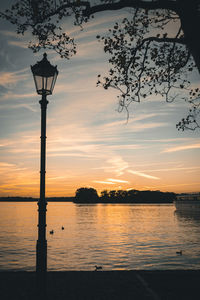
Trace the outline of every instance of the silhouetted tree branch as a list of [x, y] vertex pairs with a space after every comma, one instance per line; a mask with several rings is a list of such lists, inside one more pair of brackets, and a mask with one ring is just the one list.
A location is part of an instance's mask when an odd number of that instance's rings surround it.
[[[42, 48], [53, 49], [63, 58], [69, 58], [76, 53], [75, 41], [64, 32], [59, 24], [62, 19], [73, 16], [75, 25], [81, 26], [97, 13], [112, 10], [118, 10], [124, 8], [130, 8], [130, 18], [124, 18], [121, 23], [116, 22], [113, 28], [104, 37], [97, 36], [104, 44], [104, 51], [110, 55], [109, 61], [111, 65], [108, 75], [103, 78], [99, 75], [97, 84], [107, 89], [111, 87], [119, 90], [119, 112], [124, 109], [128, 112], [129, 105], [133, 102], [140, 102], [141, 98], [145, 98], [152, 95], [160, 95], [170, 102], [179, 97], [187, 100], [191, 106], [188, 116], [177, 124], [177, 128], [182, 130], [199, 128], [199, 108], [200, 96], [195, 97], [195, 101], [191, 101], [190, 94], [194, 90], [188, 79], [195, 67], [200, 71], [200, 45], [198, 35], [198, 28], [200, 28], [200, 0], [154, 0], [150, 1], [134, 0], [103, 0], [95, 1], [65, 0], [20, 0], [4, 12], [0, 13], [1, 17], [9, 21], [17, 26], [17, 33], [24, 34], [27, 30], [31, 30], [34, 40], [29, 43], [29, 47], [36, 53]], [[173, 25], [176, 30], [170, 32], [167, 26]]]
[[182, 130], [186, 129], [194, 131], [195, 129], [200, 128], [199, 116], [200, 112], [200, 103], [199, 98], [200, 100], [200, 89], [198, 88], [194, 89], [191, 89], [190, 92], [190, 96], [189, 100], [187, 99], [185, 100], [190, 102], [188, 103], [191, 103], [191, 107], [192, 106], [187, 117], [182, 119], [176, 126], [179, 129], [177, 130]]

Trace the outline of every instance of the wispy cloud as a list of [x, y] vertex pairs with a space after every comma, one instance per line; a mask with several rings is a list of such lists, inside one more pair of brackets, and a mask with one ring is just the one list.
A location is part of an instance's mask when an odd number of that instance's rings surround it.
[[112, 185], [116, 184], [116, 183], [108, 181], [93, 181], [94, 183], [105, 184]]
[[[34, 97], [36, 97], [36, 94], [32, 93], [26, 93], [20, 94], [9, 92], [8, 92], [1, 97], [3, 99], [28, 99]], [[17, 81], [12, 81], [15, 82]], [[23, 105], [25, 105], [24, 103]]]
[[199, 166], [195, 167], [197, 166], [185, 167], [177, 167], [179, 166], [171, 168], [167, 168], [153, 169], [143, 170], [143, 172], [149, 171], [150, 172], [164, 172], [179, 171], [184, 171], [182, 170], [189, 171], [194, 171], [200, 169], [200, 167]]
[[5, 173], [6, 175], [4, 176], [4, 180], [6, 176], [7, 178], [7, 174], [6, 174], [9, 169], [9, 173], [13, 174], [11, 173], [13, 172], [17, 172], [26, 170], [26, 168], [25, 167], [21, 167], [16, 164], [7, 163], [3, 162], [0, 162], [0, 173], [3, 174]]
[[110, 178], [106, 180], [110, 182], [123, 183], [129, 183], [129, 181], [116, 179], [115, 179]]
[[150, 129], [163, 127], [168, 126], [168, 123], [164, 122], [150, 122], [148, 123], [137, 123], [132, 126], [132, 130], [135, 132], [146, 130]]
[[[184, 186], [182, 187], [187, 186], [188, 186], [192, 187], [190, 186], [196, 186], [197, 184], [198, 188], [200, 186], [200, 182], [191, 182], [189, 183], [178, 183], [174, 184], [160, 185], [159, 186], [159, 188], [161, 188], [175, 187], [182, 186], [180, 187]], [[146, 188], [151, 189], [157, 189], [158, 187], [158, 186], [145, 186]]]
[[48, 176], [47, 181], [50, 180], [60, 180], [58, 181], [63, 180], [64, 180], [68, 178], [67, 176], [57, 176], [55, 177], [49, 177]]
[[113, 127], [113, 128], [117, 129], [122, 128], [124, 129], [123, 125], [126, 125], [127, 130], [134, 132], [137, 132], [155, 128], [165, 127], [169, 124], [165, 122], [151, 122], [141, 123], [137, 121], [139, 120], [143, 121], [142, 120], [150, 118], [156, 115], [154, 114], [150, 114], [148, 115], [141, 116], [134, 118], [133, 116], [133, 119], [127, 124], [125, 119], [123, 120], [111, 122], [109, 122], [106, 124], [104, 124], [104, 128], [108, 127], [109, 128]]
[[0, 168], [6, 168], [15, 167], [15, 164], [8, 163], [2, 162], [0, 162]]
[[174, 147], [165, 149], [165, 150], [162, 151], [164, 152], [174, 152], [188, 150], [192, 149], [196, 149], [200, 148], [200, 144], [192, 144], [190, 145], [186, 145]]
[[13, 46], [16, 46], [22, 48], [27, 49], [27, 43], [23, 41], [8, 41], [8, 45], [9, 44]]
[[0, 34], [1, 34], [8, 37], [9, 36], [10, 37], [17, 38], [19, 35], [16, 34], [16, 32], [5, 30], [0, 30]]
[[124, 160], [123, 159], [121, 156], [116, 156], [112, 158], [107, 161], [108, 163], [112, 165], [112, 168], [114, 172], [115, 172], [117, 176], [123, 175], [125, 170], [129, 167], [129, 164]]
[[139, 176], [144, 177], [150, 179], [159, 180], [160, 178], [150, 175], [146, 174], [142, 172], [130, 170], [128, 170], [129, 173]]
[[0, 78], [1, 78], [0, 82], [0, 86], [9, 87], [16, 84], [18, 82], [24, 80], [28, 78], [28, 76], [26, 72], [29, 69], [26, 69], [15, 72], [0, 72]]
[[116, 145], [108, 145], [107, 147], [113, 150], [123, 149], [124, 150], [132, 150], [136, 149], [136, 150], [140, 149], [144, 149], [145, 147], [146, 146], [142, 146], [138, 144], [131, 144], [127, 145], [123, 144], [120, 144]]
[[[127, 124], [127, 122], [124, 118], [124, 120], [109, 122], [104, 124], [104, 126], [109, 127], [114, 127], [118, 126], [127, 125], [129, 125], [125, 127], [129, 127], [132, 124], [134, 124], [139, 121], [145, 120], [146, 119], [155, 117], [161, 114], [150, 113], [148, 114], [146, 113], [144, 113], [137, 116], [133, 116], [130, 120], [129, 119]], [[152, 124], [151, 126], [153, 126]]]

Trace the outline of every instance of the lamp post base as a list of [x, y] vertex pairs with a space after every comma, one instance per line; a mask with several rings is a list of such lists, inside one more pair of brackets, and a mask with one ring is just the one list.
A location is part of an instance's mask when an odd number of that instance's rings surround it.
[[41, 241], [37, 240], [36, 251], [36, 272], [39, 273], [46, 273], [47, 269], [47, 241]]
[[36, 249], [36, 275], [37, 293], [39, 297], [39, 299], [45, 299], [46, 293], [46, 285], [47, 267], [47, 241], [41, 241], [37, 240]]

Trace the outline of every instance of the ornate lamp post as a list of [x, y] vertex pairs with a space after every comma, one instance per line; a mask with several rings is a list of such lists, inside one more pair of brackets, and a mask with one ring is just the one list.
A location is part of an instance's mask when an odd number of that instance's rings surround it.
[[41, 106], [41, 148], [40, 171], [40, 198], [38, 202], [38, 237], [36, 249], [36, 271], [39, 276], [44, 278], [47, 270], [47, 251], [46, 228], [46, 209], [47, 203], [45, 197], [45, 179], [46, 151], [46, 111], [48, 102], [46, 98], [47, 96], [52, 94], [58, 73], [57, 66], [52, 66], [47, 59], [47, 54], [44, 52], [43, 59], [31, 67], [35, 83], [37, 93], [43, 97], [39, 102]]

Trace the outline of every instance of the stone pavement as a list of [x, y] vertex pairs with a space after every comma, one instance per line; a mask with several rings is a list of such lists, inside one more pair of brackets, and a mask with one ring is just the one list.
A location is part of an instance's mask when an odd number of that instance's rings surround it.
[[[47, 272], [46, 296], [41, 296], [41, 299], [54, 300], [61, 300], [65, 299], [74, 300], [130, 300], [128, 299], [137, 300], [148, 299], [157, 300], [161, 299], [169, 300], [200, 299], [200, 270], [180, 271], [176, 270], [168, 271], [145, 271], [142, 270], [138, 271], [80, 271], [58, 272]], [[37, 292], [36, 280], [36, 276], [35, 272], [11, 272], [0, 272], [0, 300], [26, 300], [39, 299]]]

